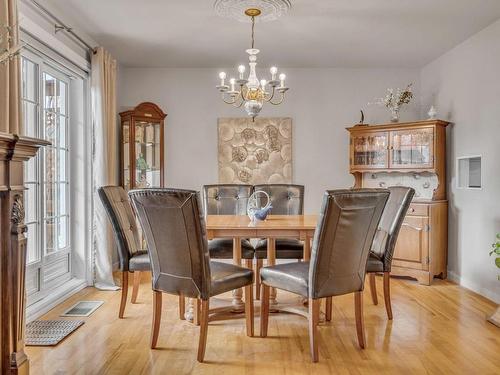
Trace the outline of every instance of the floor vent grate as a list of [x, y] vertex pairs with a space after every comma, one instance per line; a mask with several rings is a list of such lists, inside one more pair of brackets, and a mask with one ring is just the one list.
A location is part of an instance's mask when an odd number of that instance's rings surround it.
[[63, 317], [88, 317], [105, 302], [103, 301], [80, 301], [72, 306], [59, 316]]

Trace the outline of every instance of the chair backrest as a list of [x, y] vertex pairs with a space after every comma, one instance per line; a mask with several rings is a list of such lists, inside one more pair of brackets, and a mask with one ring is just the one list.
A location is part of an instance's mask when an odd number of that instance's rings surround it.
[[153, 279], [152, 284], [154, 290], [195, 298], [200, 297], [204, 299], [209, 298], [210, 278], [209, 255], [206, 234], [205, 221], [202, 213], [199, 195], [196, 191], [176, 189], [139, 189], [130, 191], [129, 195], [134, 206], [147, 242], [151, 262]]
[[304, 199], [304, 185], [280, 184], [263, 184], [254, 186], [254, 191], [265, 191], [270, 197], [272, 205], [271, 214], [276, 215], [303, 215]]
[[335, 190], [325, 192], [320, 216], [314, 236], [309, 274], [310, 286], [309, 294], [313, 298], [319, 298], [344, 294], [363, 290], [367, 262], [371, 244], [389, 194], [388, 189], [354, 189], [350, 190]]
[[390, 195], [381, 218], [372, 244], [371, 251], [376, 257], [383, 261], [384, 265], [384, 271], [390, 272], [394, 250], [398, 235], [406, 214], [415, 192], [413, 188], [398, 186], [389, 187]]
[[124, 271], [128, 271], [128, 265], [130, 257], [135, 253], [141, 249], [141, 241], [135, 217], [126, 192], [121, 186], [104, 186], [98, 188], [98, 194], [111, 222], [114, 235], [118, 249], [118, 253], [120, 266], [120, 270]]
[[250, 185], [232, 184], [219, 184], [215, 185], [203, 185], [203, 194], [204, 212], [208, 215], [246, 215], [248, 200], [254, 188]]

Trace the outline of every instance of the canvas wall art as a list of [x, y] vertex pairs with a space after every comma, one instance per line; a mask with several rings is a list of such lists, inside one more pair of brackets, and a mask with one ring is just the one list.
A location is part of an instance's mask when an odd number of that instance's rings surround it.
[[261, 118], [257, 117], [254, 122], [249, 118], [218, 118], [218, 163], [219, 183], [255, 184], [274, 183], [292, 183], [292, 118]]

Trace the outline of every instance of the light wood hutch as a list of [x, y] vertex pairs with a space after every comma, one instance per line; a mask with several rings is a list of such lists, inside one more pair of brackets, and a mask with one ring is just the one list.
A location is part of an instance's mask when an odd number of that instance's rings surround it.
[[414, 277], [422, 284], [430, 285], [435, 276], [447, 278], [447, 226], [446, 167], [446, 130], [447, 122], [439, 120], [424, 121], [367, 126], [359, 125], [347, 128], [350, 134], [350, 172], [355, 178], [355, 187], [385, 187], [399, 185], [414, 187], [416, 193], [405, 219], [396, 244], [391, 275]]
[[140, 104], [133, 109], [120, 113], [121, 121], [121, 140], [120, 144], [121, 164], [121, 184], [127, 191], [135, 188], [158, 187], [164, 187], [164, 120], [167, 115], [154, 103], [145, 102]]

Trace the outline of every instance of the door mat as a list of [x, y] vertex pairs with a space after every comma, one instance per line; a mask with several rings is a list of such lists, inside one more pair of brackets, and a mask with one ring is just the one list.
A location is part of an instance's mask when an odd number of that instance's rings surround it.
[[84, 324], [84, 321], [76, 320], [37, 320], [27, 324], [26, 327], [25, 344], [28, 346], [52, 346], [56, 345], [65, 338], [82, 325]]

